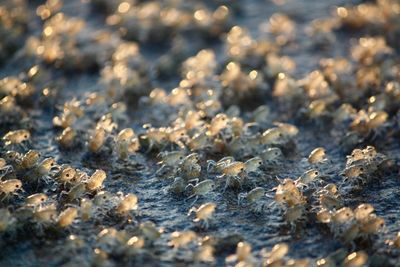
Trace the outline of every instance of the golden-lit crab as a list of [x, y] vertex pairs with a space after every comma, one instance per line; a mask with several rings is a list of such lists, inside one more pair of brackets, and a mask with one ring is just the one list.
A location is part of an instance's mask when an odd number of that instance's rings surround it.
[[295, 206], [299, 205], [303, 205], [306, 203], [306, 199], [303, 195], [301, 191], [296, 186], [296, 182], [291, 179], [287, 178], [282, 181], [280, 181], [279, 185], [271, 190], [276, 190], [274, 197], [268, 194], [265, 195], [270, 198], [273, 198], [274, 201], [269, 205], [282, 208]]
[[130, 128], [126, 128], [126, 129], [121, 130], [115, 138], [116, 148], [116, 152], [119, 158], [121, 159], [125, 159], [129, 157], [129, 155], [130, 155], [136, 152], [140, 149], [140, 145], [139, 140], [136, 136], [134, 131]]
[[308, 162], [311, 164], [325, 163], [327, 160], [326, 156], [326, 152], [324, 148], [322, 147], [318, 147], [311, 151], [311, 152], [308, 157]]
[[187, 231], [177, 232], [173, 232], [171, 235], [171, 239], [168, 244], [169, 245], [175, 248], [184, 247], [188, 245], [190, 243], [197, 239], [197, 234], [194, 232], [189, 230]]
[[149, 125], [142, 126], [146, 129], [146, 133], [142, 136], [140, 138], [148, 141], [148, 147], [147, 152], [151, 151], [154, 147], [165, 147], [168, 143], [168, 134], [166, 130], [166, 128], [156, 128], [152, 127]]
[[209, 226], [209, 224], [213, 214], [214, 213], [217, 206], [215, 203], [209, 202], [207, 203], [201, 205], [201, 206], [197, 208], [193, 207], [189, 210], [188, 215], [188, 217], [192, 213], [194, 212], [196, 216], [196, 218], [192, 221], [196, 222], [200, 222], [201, 226], [205, 227], [203, 228], [208, 228]]
[[26, 205], [36, 206], [41, 205], [48, 200], [48, 196], [46, 194], [42, 193], [35, 193], [37, 194], [33, 194], [27, 197], [25, 201]]
[[31, 136], [30, 132], [28, 130], [22, 129], [20, 130], [10, 131], [3, 136], [2, 138], [6, 146], [22, 144], [20, 143], [30, 140]]
[[136, 210], [138, 207], [138, 197], [134, 194], [127, 194], [126, 196], [122, 197], [121, 201], [119, 203], [116, 207], [115, 210], [117, 214], [124, 215], [131, 211], [132, 210]]
[[11, 179], [9, 180], [5, 180], [0, 182], [0, 196], [1, 196], [0, 200], [1, 202], [8, 199], [12, 196], [19, 196], [18, 191], [23, 191], [22, 184], [21, 180], [15, 179]]
[[239, 184], [239, 186], [242, 186], [242, 178], [238, 175], [241, 173], [245, 171], [246, 167], [245, 163], [239, 161], [235, 161], [231, 163], [230, 163], [223, 167], [221, 171], [223, 175], [221, 175], [216, 178], [224, 178], [225, 182], [224, 191], [229, 187], [235, 186], [235, 185]]

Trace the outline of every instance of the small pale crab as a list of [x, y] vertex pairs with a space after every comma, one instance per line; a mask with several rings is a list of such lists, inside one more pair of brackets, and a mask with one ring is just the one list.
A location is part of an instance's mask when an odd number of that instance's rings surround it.
[[198, 164], [198, 162], [200, 159], [200, 155], [197, 153], [191, 153], [184, 158], [180, 164], [180, 168], [185, 171], [190, 171], [193, 167], [194, 165]]
[[33, 171], [34, 171], [34, 175], [37, 179], [38, 178], [45, 176], [47, 176], [51, 173], [50, 172], [52, 169], [57, 167], [57, 163], [54, 158], [45, 158], [44, 160], [37, 165]]
[[214, 213], [216, 208], [216, 204], [211, 202], [210, 202], [203, 204], [197, 208], [193, 207], [189, 210], [188, 215], [189, 216], [194, 212], [196, 216], [196, 218], [192, 221], [196, 223], [199, 222], [200, 222], [201, 226], [205, 228], [208, 228], [209, 226], [209, 222], [212, 217], [213, 213]]
[[[264, 253], [267, 260], [266, 262], [269, 263], [273, 263], [277, 262], [278, 263], [287, 255], [289, 251], [289, 247], [288, 244], [284, 243], [279, 243], [275, 245], [274, 245], [270, 252], [266, 252]], [[280, 265], [281, 264], [277, 265], [280, 266]]]
[[201, 165], [197, 163], [200, 159], [200, 158], [199, 154], [195, 153], [191, 153], [183, 159], [179, 166], [178, 172], [179, 171], [181, 175], [187, 179], [192, 179], [200, 176], [201, 172]]
[[[8, 166], [12, 167], [10, 168], [14, 167], [18, 168], [18, 167], [20, 164], [22, 156], [19, 152], [12, 150], [10, 150], [6, 152], [4, 156], [4, 160]], [[6, 165], [5, 167], [7, 167]]]
[[323, 193], [319, 195], [318, 199], [319, 203], [319, 207], [321, 207], [330, 211], [335, 210], [341, 207], [342, 207], [342, 202], [339, 196], [328, 194]]
[[31, 135], [29, 131], [24, 129], [19, 130], [11, 131], [10, 131], [4, 135], [2, 139], [3, 139], [5, 146], [16, 145], [20, 144], [25, 141], [27, 141], [30, 139]]
[[16, 179], [12, 179], [8, 180], [2, 181], [0, 183], [0, 196], [1, 196], [0, 200], [1, 202], [8, 199], [12, 196], [15, 195], [15, 196], [19, 196], [20, 195], [16, 192], [19, 191], [23, 191], [22, 184], [22, 183], [20, 180]]
[[272, 190], [276, 190], [275, 195], [273, 196], [268, 195], [270, 194], [266, 194], [267, 197], [272, 198], [275, 200], [269, 205], [271, 206], [275, 206], [275, 208], [291, 207], [297, 205], [303, 205], [306, 203], [306, 199], [301, 192], [296, 186], [296, 182], [291, 179], [287, 178], [282, 181], [277, 187], [272, 189]]
[[29, 177], [28, 178], [32, 180], [38, 180], [42, 178], [43, 178], [46, 183], [49, 180], [51, 171], [58, 166], [54, 158], [48, 157], [50, 158], [46, 158], [33, 169], [32, 172], [29, 173]]
[[202, 119], [204, 116], [203, 112], [190, 110], [184, 116], [184, 124], [186, 129], [189, 130], [196, 128], [199, 128], [204, 125], [204, 121]]
[[324, 148], [322, 147], [318, 147], [311, 151], [311, 152], [308, 157], [308, 162], [311, 164], [316, 164], [323, 163], [327, 162], [326, 152]]
[[358, 182], [365, 183], [365, 178], [362, 176], [367, 173], [367, 167], [361, 164], [362, 165], [354, 165], [346, 167], [341, 174], [339, 175], [344, 176], [343, 183], [345, 183], [348, 181], [351, 183], [356, 183]]
[[86, 183], [86, 189], [90, 191], [94, 191], [99, 189], [102, 188], [104, 180], [106, 179], [107, 175], [105, 171], [98, 169], [92, 174]]
[[193, 151], [198, 151], [203, 149], [208, 148], [212, 146], [212, 140], [211, 136], [209, 136], [204, 132], [201, 132], [197, 133], [190, 139], [188, 143], [188, 147]]
[[355, 165], [369, 165], [373, 164], [377, 161], [381, 161], [387, 157], [382, 154], [378, 153], [375, 148], [376, 147], [370, 146], [368, 146], [364, 149], [354, 149], [351, 154], [351, 155], [347, 156], [346, 167], [349, 167]]
[[173, 232], [171, 235], [171, 241], [167, 244], [175, 248], [183, 247], [196, 240], [197, 238], [197, 234], [194, 232], [189, 230], [187, 231], [177, 232]]
[[92, 132], [92, 133], [89, 137], [88, 143], [87, 145], [89, 150], [93, 153], [97, 153], [102, 147], [105, 142], [107, 132], [101, 127], [96, 127]]
[[225, 261], [227, 265], [231, 265], [233, 263], [238, 263], [234, 266], [253, 266], [254, 260], [255, 260], [253, 255], [252, 254], [252, 248], [250, 244], [246, 242], [239, 242], [237, 245], [236, 249], [236, 253], [228, 256], [229, 257], [226, 257]]
[[37, 206], [43, 204], [46, 200], [47, 202], [48, 196], [46, 194], [42, 193], [37, 193], [32, 195], [31, 195], [27, 197], [25, 201], [26, 205], [33, 206]]
[[238, 175], [241, 173], [245, 171], [246, 167], [245, 163], [238, 161], [236, 161], [229, 164], [222, 168], [222, 175], [221, 175], [216, 178], [225, 178], [225, 182], [224, 191], [229, 187], [235, 186], [238, 183], [241, 188], [242, 184], [242, 178]]
[[274, 125], [278, 127], [282, 132], [285, 136], [290, 137], [295, 137], [299, 132], [299, 128], [294, 125], [288, 123], [278, 122], [274, 122]]
[[210, 191], [214, 190], [215, 186], [215, 182], [213, 180], [207, 179], [200, 182], [198, 182], [198, 179], [194, 179], [196, 180], [192, 180], [197, 183], [194, 185], [190, 183], [186, 186], [185, 190], [191, 189], [191, 195], [186, 199], [189, 199], [195, 197], [195, 199], [192, 205], [198, 200], [199, 196], [204, 196], [210, 192]]
[[86, 184], [82, 182], [75, 185], [66, 193], [68, 203], [69, 202], [71, 202], [80, 198], [84, 196], [86, 193]]
[[33, 221], [36, 222], [41, 231], [43, 227], [53, 223], [57, 218], [57, 210], [55, 205], [52, 204], [50, 205], [38, 207], [34, 210], [33, 215]]
[[228, 125], [228, 118], [226, 114], [221, 114], [218, 114], [213, 118], [208, 126], [207, 135], [211, 136], [215, 136], [219, 134], [221, 130], [227, 127]]
[[295, 181], [297, 186], [304, 187], [308, 187], [315, 188], [317, 182], [320, 182], [320, 173], [318, 170], [314, 169], [311, 169], [305, 172]]
[[93, 199], [93, 204], [97, 206], [99, 208], [103, 208], [101, 207], [106, 206], [111, 203], [114, 197], [114, 195], [107, 191], [99, 191], [101, 192], [97, 192]]
[[245, 171], [247, 174], [257, 172], [259, 169], [263, 164], [263, 160], [259, 157], [254, 157], [252, 158], [251, 158], [244, 163], [245, 165]]
[[369, 214], [362, 223], [360, 228], [362, 235], [367, 236], [373, 234], [375, 234], [382, 230], [385, 225], [385, 220], [382, 218], [373, 214]]
[[121, 159], [125, 159], [129, 157], [129, 155], [130, 155], [136, 152], [140, 149], [140, 145], [139, 140], [136, 136], [134, 131], [130, 128], [126, 128], [126, 129], [121, 130], [115, 138], [116, 152], [120, 160]]
[[187, 185], [185, 179], [181, 177], [175, 177], [174, 180], [166, 190], [174, 195], [179, 195], [183, 194]]
[[85, 198], [83, 198], [80, 203], [80, 207], [79, 212], [80, 210], [80, 216], [83, 221], [88, 221], [92, 216], [94, 212], [93, 203], [93, 201], [89, 199]]
[[64, 129], [60, 135], [56, 137], [56, 139], [60, 146], [65, 149], [71, 148], [74, 144], [76, 140], [77, 134], [76, 130], [71, 127], [68, 127]]
[[132, 210], [136, 210], [138, 207], [138, 197], [134, 194], [127, 194], [127, 195], [121, 198], [121, 200], [115, 209], [116, 213], [121, 215], [125, 215], [127, 214]]
[[166, 152], [161, 152], [156, 156], [161, 159], [157, 164], [161, 165], [161, 167], [155, 172], [155, 176], [163, 172], [162, 171], [166, 168], [170, 168], [177, 169], [180, 163], [184, 160], [185, 156], [185, 152], [180, 150], [176, 151]]
[[261, 144], [265, 145], [278, 144], [282, 144], [286, 142], [287, 140], [287, 136], [284, 135], [282, 129], [277, 127], [272, 128], [268, 129], [260, 136], [260, 140]]
[[185, 147], [184, 142], [182, 141], [186, 141], [188, 138], [187, 131], [185, 127], [176, 127], [174, 128], [167, 128], [166, 132], [168, 137], [168, 140], [171, 144], [171, 146], [175, 144], [179, 146], [181, 149]]
[[24, 169], [30, 169], [34, 167], [38, 162], [40, 157], [40, 153], [38, 151], [32, 150], [30, 150], [22, 156], [20, 166], [21, 167]]
[[351, 223], [354, 218], [354, 213], [351, 208], [347, 207], [344, 207], [340, 209], [333, 212], [331, 219], [334, 224], [337, 225], [342, 225]]
[[62, 165], [60, 171], [55, 175], [55, 179], [61, 183], [66, 184], [72, 181], [74, 181], [73, 180], [77, 173], [76, 169], [73, 168], [68, 165]]
[[207, 160], [207, 173], [211, 174], [209, 173], [216, 172], [221, 173], [223, 169], [224, 168], [231, 163], [235, 161], [234, 157], [230, 156], [228, 156], [223, 158], [222, 158], [216, 162], [213, 160]]
[[354, 210], [355, 219], [359, 222], [361, 223], [367, 220], [369, 215], [373, 213], [374, 212], [374, 208], [371, 204], [363, 203], [365, 204], [361, 204], [355, 209]]
[[260, 187], [256, 187], [247, 193], [240, 193], [238, 196], [238, 205], [240, 205], [244, 203], [244, 202], [248, 205], [252, 206], [252, 211], [257, 212], [257, 213], [262, 211], [264, 207], [264, 203], [261, 200], [265, 195], [266, 192], [264, 188]]
[[57, 223], [60, 228], [65, 228], [71, 225], [74, 221], [78, 215], [78, 209], [74, 207], [69, 207], [60, 213], [57, 219]]
[[339, 195], [339, 192], [337, 187], [336, 184], [332, 183], [328, 183], [322, 188], [316, 191], [315, 194], [318, 196], [322, 194], [326, 195], [330, 195], [336, 197]]
[[320, 209], [316, 214], [316, 218], [318, 222], [326, 224], [331, 222], [331, 219], [332, 215], [330, 211], [325, 209]]
[[167, 145], [168, 141], [168, 133], [166, 132], [166, 128], [154, 128], [147, 124], [148, 125], [143, 125], [143, 128], [147, 129], [145, 135], [141, 136], [142, 139], [146, 139], [148, 142], [148, 148], [146, 152], [150, 152], [154, 147], [164, 147]]
[[302, 204], [298, 204], [287, 208], [284, 214], [284, 217], [286, 221], [290, 224], [293, 230], [296, 225], [296, 223], [305, 219], [305, 206]]
[[270, 163], [275, 164], [277, 163], [284, 158], [284, 156], [281, 149], [277, 147], [270, 147], [272, 148], [268, 148], [261, 152], [261, 157], [265, 163]]

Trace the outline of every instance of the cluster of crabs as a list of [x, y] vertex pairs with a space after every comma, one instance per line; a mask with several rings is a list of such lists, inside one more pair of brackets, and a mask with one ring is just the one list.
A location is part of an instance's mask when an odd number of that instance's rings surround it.
[[[400, 3], [395, 0], [369, 1], [358, 5], [335, 7], [332, 16], [305, 23], [288, 14], [275, 12], [261, 26], [258, 33], [234, 23], [246, 10], [240, 1], [169, 1], [94, 0], [85, 2], [53, 0], [42, 1], [8, 0], [0, 5], [0, 63], [18, 69], [0, 76], [0, 243], [14, 244], [19, 238], [46, 239], [52, 236], [53, 250], [61, 255], [57, 264], [65, 266], [113, 266], [117, 264], [175, 263], [179, 261], [186, 263], [238, 266], [334, 266], [359, 267], [374, 263], [373, 251], [399, 258], [400, 237], [393, 232], [393, 223], [375, 198], [367, 199], [381, 181], [395, 186], [398, 174], [397, 141], [400, 135], [400, 63], [397, 44], [400, 34], [399, 17]], [[262, 246], [251, 244], [251, 236], [218, 235], [227, 204], [242, 221], [244, 213], [255, 220], [265, 220], [265, 228], [275, 223], [270, 217], [279, 217], [279, 230], [295, 237], [315, 227], [322, 236], [329, 236], [343, 248], [336, 252], [313, 259], [293, 257], [290, 242]], [[152, 218], [145, 201], [156, 187], [155, 202], [167, 198], [179, 208], [175, 211], [182, 221], [172, 227], [162, 222], [164, 213]], [[295, 53], [298, 47], [327, 52], [306, 73], [299, 67]], [[334, 57], [335, 44], [355, 36], [345, 49], [347, 57]], [[148, 47], [168, 44], [156, 61], [148, 57]], [[89, 15], [70, 14], [71, 5], [82, 5]], [[91, 86], [80, 86], [70, 77], [90, 77]], [[103, 23], [101, 28], [88, 22], [93, 15]], [[139, 181], [132, 181], [131, 175], [139, 175]], [[220, 45], [217, 50], [210, 42]], [[28, 11], [34, 5], [35, 12]]]

